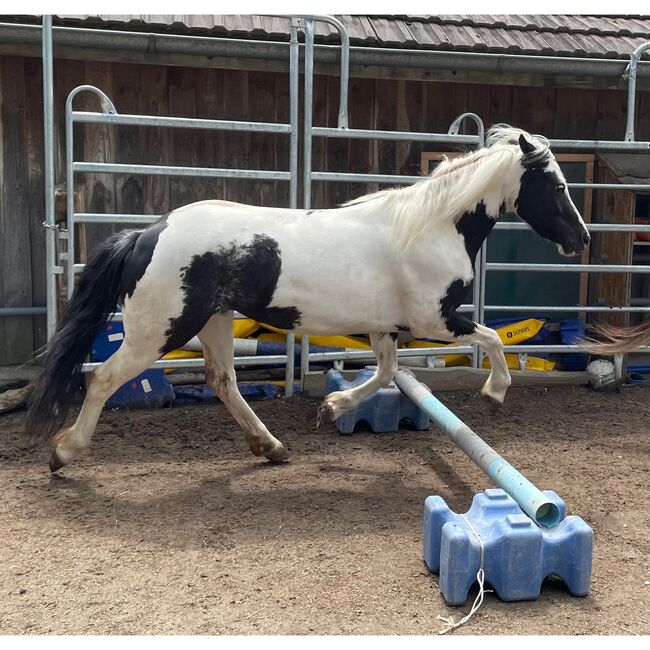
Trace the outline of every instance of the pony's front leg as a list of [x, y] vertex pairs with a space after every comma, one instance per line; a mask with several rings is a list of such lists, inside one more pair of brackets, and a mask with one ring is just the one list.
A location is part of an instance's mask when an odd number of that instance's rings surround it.
[[332, 392], [326, 396], [319, 410], [318, 417], [319, 423], [325, 413], [335, 420], [344, 413], [354, 408], [364, 399], [380, 388], [387, 386], [393, 379], [397, 371], [397, 345], [395, 336], [388, 333], [379, 333], [370, 335], [370, 341], [377, 360], [377, 370], [371, 379], [357, 387], [343, 391]]
[[481, 391], [482, 396], [499, 405], [503, 404], [506, 392], [511, 383], [511, 377], [507, 365], [503, 349], [503, 344], [497, 332], [492, 329], [477, 323], [455, 312], [445, 315], [445, 323], [447, 328], [455, 341], [459, 343], [468, 343], [478, 345], [484, 349], [490, 361], [491, 371]]

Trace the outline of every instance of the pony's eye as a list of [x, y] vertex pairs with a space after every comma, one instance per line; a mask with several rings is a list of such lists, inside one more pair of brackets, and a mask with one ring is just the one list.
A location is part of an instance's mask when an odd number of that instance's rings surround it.
[[555, 190], [558, 191], [564, 191], [565, 189], [565, 185], [563, 184], [559, 184], [555, 186]]

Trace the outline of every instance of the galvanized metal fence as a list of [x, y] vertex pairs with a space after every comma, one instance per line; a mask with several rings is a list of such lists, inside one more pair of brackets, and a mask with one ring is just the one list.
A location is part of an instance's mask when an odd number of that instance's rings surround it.
[[[305, 15], [292, 18], [289, 48], [290, 123], [252, 122], [119, 114], [109, 97], [94, 86], [79, 86], [69, 94], [66, 104], [66, 161], [68, 190], [67, 227], [63, 231], [56, 226], [53, 196], [53, 131], [52, 28], [51, 17], [44, 17], [43, 31], [46, 209], [48, 336], [53, 333], [56, 321], [56, 276], [66, 272], [71, 295], [75, 277], [84, 265], [75, 263], [75, 224], [111, 223], [116, 224], [150, 223], [160, 215], [76, 213], [74, 209], [74, 180], [76, 175], [86, 173], [126, 174], [274, 180], [289, 182], [290, 207], [297, 207], [298, 141], [299, 20], [304, 23], [304, 143], [302, 175], [304, 184], [304, 208], [311, 208], [312, 182], [348, 182], [408, 184], [422, 180], [419, 176], [316, 171], [312, 167], [312, 146], [314, 138], [335, 138], [429, 142], [438, 144], [484, 146], [484, 126], [480, 117], [472, 112], [459, 115], [450, 126], [447, 133], [421, 133], [348, 128], [349, 38], [344, 25], [334, 17]], [[154, 127], [279, 134], [289, 137], [290, 161], [288, 170], [225, 169], [162, 165], [142, 165], [74, 161], [74, 127], [78, 124]], [[461, 311], [472, 313], [474, 320], [482, 323], [486, 311], [530, 312], [535, 311], [571, 312], [650, 312], [650, 307], [618, 306], [614, 307], [541, 305], [485, 305], [488, 272], [531, 271], [582, 273], [650, 273], [650, 266], [591, 264], [539, 264], [487, 262], [487, 245], [486, 241], [477, 257], [472, 304], [461, 305]], [[316, 20], [334, 26], [340, 34], [340, 97], [337, 127], [313, 126], [314, 33]], [[634, 115], [637, 61], [650, 42], [633, 52], [627, 72], [629, 78], [628, 113], [625, 141], [551, 140], [550, 145], [557, 150], [649, 152], [650, 142], [634, 141]], [[303, 336], [301, 342], [301, 383], [309, 371], [310, 363], [351, 360], [358, 361], [375, 359], [372, 350], [326, 352], [310, 352], [309, 337]], [[294, 376], [294, 335], [289, 332], [285, 355], [237, 357], [236, 365], [242, 367], [285, 363], [286, 395], [292, 395]], [[473, 364], [478, 367], [482, 361], [482, 352], [474, 347], [461, 345], [399, 350], [399, 358], [432, 357], [454, 353], [472, 354]], [[505, 345], [505, 351], [517, 353], [523, 368], [528, 353], [543, 352], [551, 353], [581, 351], [577, 345]], [[100, 99], [102, 112], [74, 111], [73, 100], [81, 92], [92, 92]], [[587, 224], [590, 232], [649, 232], [650, 225]], [[650, 191], [650, 185], [568, 183], [574, 189], [605, 188]], [[204, 359], [160, 360], [153, 367], [174, 368], [203, 367]], [[67, 252], [59, 255], [65, 267], [59, 265], [56, 259], [57, 237], [67, 240]], [[524, 223], [496, 223], [495, 230], [516, 230], [528, 228]], [[476, 124], [477, 135], [460, 134], [461, 128], [466, 119]], [[82, 369], [89, 371], [100, 364], [87, 362]]]
[[[317, 127], [312, 125], [312, 111], [314, 44], [315, 21], [324, 21], [336, 27], [341, 35], [341, 64], [349, 59], [349, 41], [343, 25], [332, 17], [306, 16], [305, 35], [305, 103], [303, 168], [305, 208], [311, 207], [311, 182], [353, 182], [397, 184], [410, 184], [423, 179], [419, 176], [312, 171], [312, 150], [313, 138], [334, 138], [409, 141], [484, 146], [484, 126], [480, 117], [473, 113], [464, 113], [454, 120], [447, 133], [419, 133], [347, 128], [348, 71], [341, 71], [339, 122], [336, 128]], [[531, 313], [536, 311], [571, 312], [650, 312], [650, 307], [613, 306], [501, 305], [485, 305], [488, 272], [508, 272], [617, 273], [650, 273], [650, 266], [603, 264], [548, 264], [487, 262], [487, 239], [477, 256], [473, 293], [473, 304], [463, 304], [458, 311], [471, 312], [476, 322], [484, 323], [486, 311], [519, 312]], [[650, 42], [635, 49], [625, 73], [628, 77], [628, 110], [626, 134], [624, 141], [599, 140], [557, 139], [548, 141], [554, 150], [650, 152], [650, 142], [638, 142], [634, 140], [634, 116], [636, 96], [636, 64], [643, 52], [650, 47]], [[309, 353], [308, 337], [302, 337], [301, 376], [303, 383], [311, 361], [338, 360], [361, 360], [374, 358], [371, 352], [348, 351], [341, 353]], [[446, 346], [397, 351], [399, 358], [418, 356], [434, 356], [458, 353], [471, 353], [474, 367], [481, 366], [483, 353], [472, 346]], [[519, 354], [520, 367], [524, 369], [528, 353], [561, 353], [581, 350], [577, 345], [529, 345], [505, 346], [505, 351]], [[586, 224], [590, 232], [650, 232], [650, 226], [617, 224]], [[636, 185], [596, 183], [568, 183], [569, 188], [582, 189], [632, 189], [638, 191], [650, 191], [650, 185]], [[529, 227], [524, 223], [497, 222], [494, 230], [524, 230]], [[474, 121], [477, 127], [477, 135], [460, 135], [461, 124], [467, 119]]]

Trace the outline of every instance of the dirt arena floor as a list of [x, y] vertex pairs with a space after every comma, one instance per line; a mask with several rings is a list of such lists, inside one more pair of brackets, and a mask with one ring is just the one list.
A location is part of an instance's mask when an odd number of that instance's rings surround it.
[[[19, 436], [24, 420], [23, 412], [0, 417], [0, 634], [436, 634], [443, 625], [437, 616], [460, 618], [470, 607], [448, 608], [422, 561], [422, 514], [425, 497], [440, 493], [456, 511], [466, 511], [474, 494], [492, 485], [489, 480], [438, 431], [338, 436], [332, 423], [315, 428], [317, 401], [298, 397], [288, 401], [256, 402], [254, 409], [291, 451], [292, 462], [276, 467], [251, 456], [236, 425], [220, 404], [155, 411], [105, 412], [90, 453], [55, 477], [47, 471], [47, 450], [25, 451]], [[595, 529], [592, 592], [587, 598], [573, 598], [560, 582], [546, 581], [539, 600], [506, 604], [490, 593], [475, 618], [452, 634], [649, 634], [650, 575], [648, 442], [650, 430], [650, 385], [625, 387], [615, 394], [596, 393], [585, 387], [511, 388], [504, 407], [496, 414], [472, 391], [440, 393], [447, 404], [541, 489], [554, 488], [567, 502], [569, 514], [579, 514]]]

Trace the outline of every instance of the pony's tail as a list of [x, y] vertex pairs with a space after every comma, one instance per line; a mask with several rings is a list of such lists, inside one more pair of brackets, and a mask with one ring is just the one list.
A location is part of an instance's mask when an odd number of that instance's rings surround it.
[[629, 328], [625, 328], [602, 324], [596, 327], [595, 331], [598, 335], [602, 336], [604, 340], [586, 339], [580, 343], [581, 347], [587, 351], [596, 354], [612, 355], [619, 353], [632, 352], [644, 346], [650, 345], [650, 320], [638, 326]]
[[33, 443], [37, 439], [50, 437], [63, 423], [73, 399], [75, 390], [80, 382], [80, 369], [97, 335], [116, 305], [121, 292], [121, 275], [126, 260], [132, 251], [141, 230], [120, 233], [110, 238], [100, 245], [83, 269], [73, 295], [65, 310], [55, 333], [49, 343], [44, 360], [44, 369], [38, 380], [29, 404], [25, 432]]

